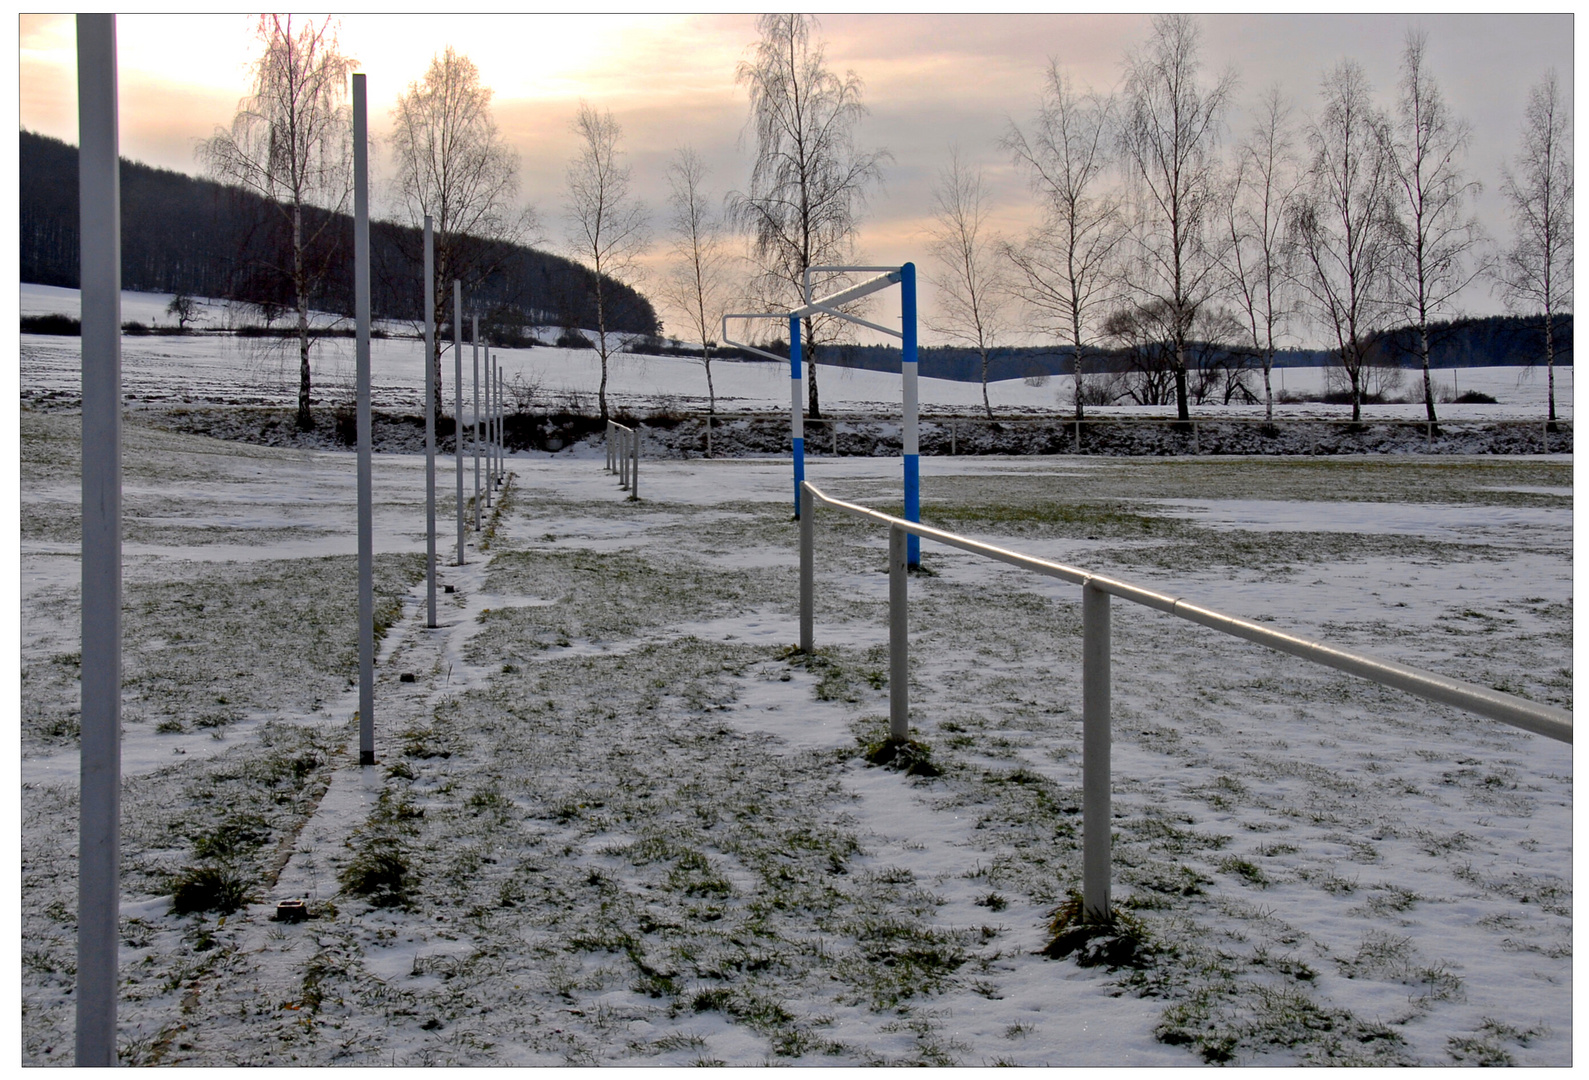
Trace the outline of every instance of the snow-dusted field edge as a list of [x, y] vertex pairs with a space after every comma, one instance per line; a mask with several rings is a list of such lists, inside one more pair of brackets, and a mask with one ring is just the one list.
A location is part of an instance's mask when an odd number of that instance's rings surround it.
[[[140, 403], [287, 405], [296, 401], [298, 369], [297, 342], [206, 334], [186, 337], [128, 337], [123, 340], [123, 388]], [[611, 363], [609, 394], [613, 406], [642, 411], [660, 409], [705, 410], [707, 397], [703, 366], [689, 359], [620, 354]], [[1438, 405], [1440, 418], [1455, 421], [1540, 420], [1546, 415], [1546, 376], [1542, 368], [1479, 368], [1435, 372], [1436, 392], [1478, 390], [1498, 399], [1498, 405]], [[593, 410], [600, 378], [599, 365], [591, 351], [545, 348], [496, 350], [505, 378], [535, 385], [546, 406]], [[75, 399], [80, 395], [78, 339], [23, 334], [21, 341], [21, 385], [28, 400]], [[717, 362], [712, 367], [719, 411], [787, 411], [789, 401], [788, 368], [782, 364]], [[896, 415], [902, 400], [898, 375], [821, 365], [818, 377], [823, 409], [834, 414]], [[421, 406], [424, 380], [420, 341], [394, 338], [372, 341], [372, 401], [379, 409], [410, 410]], [[1006, 416], [1070, 413], [1070, 379], [1055, 377], [1039, 387], [1018, 379], [996, 382], [988, 388], [991, 405]], [[312, 357], [312, 375], [318, 401], [329, 406], [352, 399], [353, 343], [347, 338], [322, 340]], [[918, 397], [925, 412], [978, 414], [983, 403], [979, 384], [922, 378]], [[78, 314], [77, 291], [29, 284], [21, 286], [21, 314]], [[172, 325], [164, 310], [168, 295], [129, 293], [123, 295], [123, 320]], [[1324, 369], [1290, 368], [1274, 372], [1275, 391], [1315, 392], [1324, 386]], [[1277, 414], [1283, 418], [1350, 417], [1349, 406], [1277, 405]], [[1425, 416], [1422, 404], [1368, 406], [1368, 419], [1420, 420]], [[1558, 417], [1573, 418], [1572, 367], [1556, 370]], [[1090, 410], [1090, 416], [1174, 416], [1172, 407], [1111, 406]], [[1261, 407], [1207, 405], [1193, 411], [1204, 418], [1262, 418]], [[232, 316], [221, 304], [207, 304], [200, 325], [225, 327]], [[451, 357], [443, 361], [444, 398], [451, 406]], [[465, 354], [465, 385], [470, 388], [469, 353]], [[394, 334], [413, 329], [393, 324]]]
[[[695, 1062], [1125, 1064], [1364, 1062], [1571, 1063], [1571, 758], [1566, 748], [1118, 605], [1115, 617], [1116, 896], [1147, 930], [1149, 963], [1113, 971], [1040, 958], [1046, 916], [1079, 881], [1079, 637], [1075, 591], [929, 546], [930, 576], [912, 581], [914, 721], [945, 775], [915, 780], [859, 761], [856, 738], [876, 738], [886, 713], [883, 536], [825, 517], [820, 540], [818, 663], [792, 663], [794, 556], [786, 464], [747, 461], [649, 463], [638, 505], [590, 457], [523, 458], [487, 549], [448, 569], [440, 629], [424, 631], [413, 581], [423, 543], [422, 462], [400, 454], [378, 459], [376, 528], [390, 629], [382, 648], [376, 771], [351, 767], [351, 456], [242, 446], [129, 428], [123, 1060], [191, 1064], [689, 1064]], [[1361, 649], [1571, 707], [1570, 460], [935, 460], [923, 463], [928, 520]], [[75, 420], [23, 414], [23, 1060], [69, 1059], [75, 832]], [[206, 865], [236, 876], [252, 902], [232, 916], [169, 914], [171, 881]], [[882, 507], [899, 498], [896, 460], [814, 462], [813, 477], [834, 493]], [[393, 855], [409, 877], [363, 899], [348, 886], [368, 852]], [[292, 927], [265, 918], [282, 896], [308, 896], [317, 919]]]

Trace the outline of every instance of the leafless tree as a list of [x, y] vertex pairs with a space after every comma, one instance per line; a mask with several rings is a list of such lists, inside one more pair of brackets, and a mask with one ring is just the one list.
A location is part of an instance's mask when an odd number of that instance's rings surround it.
[[[823, 44], [811, 40], [816, 20], [805, 14], [770, 14], [759, 17], [760, 38], [752, 60], [740, 64], [735, 78], [749, 88], [751, 124], [756, 140], [756, 156], [747, 192], [730, 194], [731, 215], [750, 235], [754, 258], [760, 268], [763, 299], [771, 306], [802, 307], [803, 279], [808, 266], [852, 263], [858, 222], [869, 188], [881, 180], [881, 163], [889, 158], [885, 151], [861, 152], [855, 146], [855, 127], [865, 115], [861, 80], [851, 71], [841, 79], [826, 67]], [[802, 338], [809, 349], [807, 371], [808, 409], [812, 418], [820, 417], [816, 362], [818, 345], [844, 323], [829, 316], [803, 319]]]
[[490, 274], [511, 245], [522, 242], [535, 228], [534, 212], [518, 206], [518, 156], [503, 140], [489, 111], [493, 91], [481, 84], [477, 65], [448, 46], [433, 58], [422, 80], [409, 84], [393, 111], [394, 130], [392, 136], [397, 196], [412, 225], [420, 227], [426, 215], [432, 218], [434, 243], [435, 307], [424, 315], [431, 321], [436, 348], [433, 354], [435, 409], [441, 414], [441, 356], [445, 345], [441, 331], [452, 303], [452, 280], [460, 280], [467, 292]]
[[1556, 422], [1554, 375], [1554, 320], [1557, 314], [1571, 310], [1573, 283], [1573, 172], [1572, 119], [1569, 105], [1562, 97], [1555, 69], [1549, 69], [1540, 83], [1530, 91], [1518, 157], [1505, 169], [1501, 190], [1510, 205], [1515, 236], [1501, 268], [1502, 292], [1510, 309], [1543, 312], [1548, 387], [1548, 420]]
[[1461, 167], [1472, 135], [1468, 123], [1452, 115], [1425, 59], [1427, 34], [1411, 30], [1406, 36], [1396, 119], [1390, 130], [1390, 151], [1400, 226], [1392, 233], [1396, 256], [1391, 265], [1391, 281], [1398, 304], [1418, 327], [1418, 346], [1428, 421], [1437, 421], [1430, 375], [1430, 318], [1447, 310], [1458, 294], [1487, 268], [1479, 255], [1485, 238], [1476, 216], [1464, 211], [1467, 197], [1478, 193], [1481, 185], [1465, 176]]
[[1273, 423], [1272, 367], [1277, 351], [1277, 339], [1293, 309], [1296, 293], [1291, 278], [1293, 260], [1286, 227], [1301, 192], [1302, 173], [1296, 158], [1291, 119], [1292, 107], [1275, 85], [1264, 94], [1250, 135], [1238, 149], [1225, 194], [1223, 219], [1228, 238], [1222, 254], [1230, 291], [1235, 301], [1244, 332], [1261, 363], [1264, 386], [1266, 423]]
[[715, 394], [711, 369], [712, 351], [727, 305], [731, 283], [731, 260], [725, 245], [725, 230], [717, 202], [707, 190], [707, 166], [693, 149], [685, 147], [678, 149], [669, 168], [671, 216], [669, 228], [673, 260], [659, 287], [659, 296], [681, 316], [688, 333], [700, 341], [709, 397], [709, 413], [715, 413]]
[[1042, 204], [1043, 218], [1019, 246], [1007, 245], [1003, 251], [1017, 271], [1013, 287], [1040, 328], [1072, 347], [1076, 416], [1083, 419], [1084, 362], [1099, 331], [1102, 313], [1115, 296], [1118, 248], [1124, 229], [1120, 196], [1105, 183], [1112, 160], [1115, 110], [1112, 98], [1076, 91], [1069, 76], [1051, 59], [1044, 89], [1029, 134], [1013, 123], [1002, 140]]
[[1394, 308], [1389, 291], [1389, 276], [1394, 255], [1392, 203], [1394, 167], [1389, 154], [1385, 118], [1373, 103], [1371, 88], [1361, 68], [1354, 61], [1344, 61], [1326, 75], [1322, 83], [1323, 111], [1307, 133], [1312, 156], [1305, 196], [1299, 200], [1289, 226], [1302, 263], [1298, 278], [1305, 303], [1315, 319], [1333, 333], [1340, 362], [1351, 388], [1353, 421], [1361, 420], [1362, 381], [1376, 337]]
[[[262, 52], [254, 65], [253, 95], [243, 100], [229, 130], [219, 129], [199, 146], [199, 154], [212, 176], [259, 193], [283, 216], [290, 231], [288, 262], [276, 269], [288, 278], [297, 305], [299, 358], [298, 427], [312, 428], [309, 303], [328, 272], [332, 259], [328, 241], [338, 214], [346, 210], [351, 191], [351, 126], [344, 100], [355, 61], [340, 52], [336, 25], [330, 18], [294, 27], [291, 15], [260, 15], [254, 31]], [[305, 214], [316, 208], [327, 213]]]
[[1222, 286], [1215, 247], [1223, 238], [1212, 226], [1217, 197], [1217, 149], [1225, 110], [1237, 81], [1232, 71], [1210, 84], [1203, 80], [1198, 26], [1189, 15], [1174, 14], [1155, 17], [1150, 41], [1126, 61], [1125, 109], [1119, 141], [1130, 181], [1137, 252], [1126, 279], [1138, 297], [1162, 301], [1167, 307], [1170, 350], [1179, 419], [1189, 419], [1186, 382], [1187, 343], [1199, 308]]
[[634, 276], [638, 257], [649, 247], [648, 212], [631, 192], [631, 174], [620, 147], [622, 130], [609, 111], [599, 112], [582, 100], [572, 126], [579, 139], [579, 152], [567, 167], [567, 241], [573, 256], [592, 272], [588, 280], [596, 314], [596, 347], [602, 367], [598, 395], [600, 419], [608, 419], [607, 389], [610, 356], [622, 348], [609, 331], [610, 285]]
[[952, 150], [950, 167], [942, 172], [933, 188], [933, 224], [928, 228], [932, 238], [929, 248], [938, 268], [929, 278], [938, 289], [938, 313], [927, 324], [949, 340], [975, 350], [980, 358], [982, 393], [987, 418], [994, 419], [987, 391], [991, 353], [1008, 329], [1005, 316], [1011, 295], [999, 254], [1002, 242], [987, 229], [988, 197], [981, 172], [968, 167], [957, 150]]

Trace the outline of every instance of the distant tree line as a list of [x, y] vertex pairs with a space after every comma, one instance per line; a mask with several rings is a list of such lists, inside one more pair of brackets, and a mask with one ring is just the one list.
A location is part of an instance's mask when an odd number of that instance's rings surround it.
[[[282, 218], [260, 197], [236, 188], [123, 159], [121, 163], [123, 284], [129, 290], [186, 294], [245, 302], [279, 310], [292, 305], [289, 284], [278, 275], [259, 272], [281, 246]], [[76, 146], [23, 130], [19, 152], [20, 276], [23, 282], [74, 288], [79, 285], [78, 170]], [[498, 267], [469, 298], [507, 332], [526, 325], [587, 326], [595, 324], [593, 272], [568, 259], [527, 247], [465, 238], [467, 242], [490, 248]], [[388, 222], [371, 222], [372, 308], [376, 318], [420, 321], [423, 307], [420, 230]], [[336, 213], [322, 240], [350, 254], [334, 261], [316, 304], [319, 309], [352, 316], [352, 219]], [[607, 326], [625, 333], [655, 335], [660, 327], [651, 302], [633, 288], [609, 280], [604, 287]], [[310, 207], [311, 216], [327, 213]]]
[[[1538, 317], [1490, 316], [1430, 324], [1432, 369], [1499, 366], [1527, 366], [1537, 363], [1543, 330]], [[989, 381], [1074, 375], [1073, 351], [1068, 345], [992, 347], [987, 358]], [[970, 382], [982, 381], [983, 356], [979, 348], [959, 346], [922, 346], [919, 350], [920, 376]], [[1370, 347], [1370, 362], [1381, 367], [1417, 368], [1422, 365], [1417, 351], [1418, 327], [1409, 325], [1377, 335]], [[1202, 381], [1209, 382], [1221, 369], [1250, 370], [1254, 361], [1248, 350], [1193, 339], [1186, 343], [1192, 372], [1205, 372]], [[823, 362], [868, 370], [898, 371], [902, 356], [899, 347], [840, 343], [827, 348]], [[1133, 372], [1153, 361], [1132, 348], [1087, 349], [1085, 359], [1087, 372]], [[1277, 349], [1272, 363], [1277, 367], [1328, 367], [1339, 363], [1335, 349]], [[1559, 363], [1571, 363], [1573, 316], [1557, 315], [1553, 327]], [[788, 344], [780, 340], [760, 346], [770, 352], [787, 356]], [[736, 349], [714, 350], [724, 358], [739, 359]]]

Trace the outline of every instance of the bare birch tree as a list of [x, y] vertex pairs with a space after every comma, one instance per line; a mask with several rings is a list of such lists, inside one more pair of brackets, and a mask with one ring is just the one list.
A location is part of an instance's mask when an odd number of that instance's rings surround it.
[[1166, 306], [1169, 317], [1169, 354], [1173, 368], [1179, 419], [1189, 420], [1187, 388], [1187, 343], [1199, 309], [1222, 285], [1214, 247], [1223, 237], [1212, 227], [1217, 197], [1217, 149], [1224, 115], [1237, 78], [1229, 71], [1210, 85], [1202, 77], [1199, 28], [1190, 15], [1156, 15], [1150, 41], [1126, 61], [1125, 110], [1119, 139], [1130, 182], [1137, 253], [1126, 280], [1142, 302], [1157, 301]]
[[[294, 27], [291, 15], [260, 15], [254, 32], [263, 52], [255, 63], [253, 95], [243, 100], [229, 130], [219, 130], [198, 149], [212, 176], [259, 193], [282, 214], [290, 231], [288, 264], [277, 268], [289, 281], [298, 310], [299, 384], [296, 423], [303, 430], [312, 428], [309, 305], [331, 266], [332, 253], [327, 244], [339, 214], [346, 210], [351, 191], [351, 124], [344, 102], [355, 61], [340, 53], [336, 25], [330, 18]], [[306, 215], [312, 208], [327, 212]]]
[[[861, 100], [862, 83], [852, 70], [841, 79], [826, 67], [823, 43], [811, 41], [815, 20], [807, 14], [770, 14], [759, 17], [760, 37], [753, 60], [739, 64], [736, 80], [748, 86], [756, 152], [748, 192], [730, 194], [731, 215], [750, 235], [754, 258], [761, 269], [762, 290], [766, 303], [792, 309], [803, 305], [803, 279], [808, 266], [852, 263], [858, 222], [870, 187], [881, 180], [880, 164], [889, 158], [885, 151], [861, 152], [855, 146], [855, 128], [867, 112]], [[801, 336], [808, 347], [807, 382], [809, 414], [820, 418], [816, 363], [818, 346], [841, 321], [826, 316], [804, 319]]]
[[1430, 374], [1430, 319], [1450, 308], [1457, 295], [1487, 268], [1479, 253], [1485, 237], [1476, 216], [1465, 211], [1466, 198], [1481, 191], [1478, 182], [1465, 176], [1461, 167], [1472, 135], [1468, 123], [1452, 115], [1425, 59], [1427, 34], [1410, 30], [1405, 39], [1397, 113], [1389, 145], [1400, 226], [1392, 232], [1396, 256], [1391, 265], [1391, 281], [1399, 305], [1418, 329], [1418, 347], [1428, 421], [1437, 420]]
[[1017, 271], [1013, 288], [1040, 329], [1069, 345], [1073, 353], [1075, 416], [1082, 420], [1085, 360], [1100, 333], [1106, 307], [1117, 294], [1118, 247], [1124, 231], [1120, 196], [1105, 183], [1113, 160], [1115, 108], [1112, 98], [1077, 91], [1067, 73], [1051, 60], [1037, 113], [1028, 134], [1012, 124], [1003, 141], [1042, 204], [1043, 220], [1019, 245], [1006, 245], [1003, 253]]
[[1549, 69], [1540, 83], [1530, 90], [1519, 154], [1503, 173], [1502, 193], [1510, 205], [1515, 236], [1501, 268], [1501, 286], [1507, 305], [1512, 310], [1543, 313], [1545, 358], [1548, 384], [1548, 421], [1556, 422], [1554, 371], [1555, 348], [1554, 321], [1558, 313], [1571, 311], [1573, 292], [1573, 171], [1572, 118], [1569, 103], [1563, 99], [1555, 70]]
[[631, 194], [631, 171], [624, 162], [620, 145], [622, 130], [609, 111], [599, 112], [582, 100], [572, 126], [579, 139], [579, 151], [567, 168], [567, 240], [572, 255], [592, 273], [587, 280], [596, 311], [596, 347], [601, 367], [598, 401], [601, 420], [608, 420], [607, 388], [610, 356], [621, 349], [609, 328], [610, 286], [634, 276], [638, 258], [649, 246], [647, 209]]
[[1262, 97], [1253, 129], [1237, 151], [1226, 194], [1224, 218], [1228, 242], [1224, 250], [1224, 266], [1245, 333], [1255, 354], [1261, 359], [1265, 394], [1265, 422], [1272, 425], [1274, 401], [1271, 376], [1279, 336], [1296, 303], [1291, 276], [1293, 258], [1286, 228], [1301, 193], [1302, 173], [1296, 158], [1290, 104], [1275, 85]]
[[462, 281], [466, 292], [490, 275], [511, 245], [522, 242], [536, 226], [533, 211], [518, 206], [518, 162], [516, 153], [503, 141], [489, 110], [493, 91], [481, 84], [477, 65], [448, 46], [433, 58], [423, 79], [410, 84], [394, 108], [392, 143], [396, 173], [396, 194], [412, 225], [419, 227], [427, 215], [433, 219], [435, 308], [423, 316], [431, 321], [436, 349], [429, 361], [434, 367], [435, 409], [442, 416], [441, 387], [442, 326], [449, 316], [453, 279]]
[[712, 352], [727, 305], [731, 271], [719, 205], [707, 189], [707, 166], [693, 149], [685, 147], [678, 149], [669, 167], [671, 216], [669, 226], [673, 262], [660, 283], [659, 296], [681, 316], [689, 334], [700, 342], [709, 398], [709, 413], [715, 413], [715, 394], [711, 368]]
[[987, 391], [991, 353], [1009, 328], [1005, 317], [1011, 295], [999, 254], [1003, 242], [987, 230], [987, 193], [980, 170], [973, 170], [964, 163], [957, 149], [951, 151], [951, 166], [942, 172], [933, 187], [933, 221], [929, 248], [938, 271], [928, 276], [937, 288], [937, 312], [926, 324], [949, 340], [975, 350], [979, 356], [982, 393], [986, 415], [994, 419]]
[[1393, 307], [1388, 280], [1394, 255], [1391, 199], [1393, 178], [1385, 119], [1373, 102], [1371, 88], [1361, 68], [1353, 61], [1343, 61], [1322, 81], [1323, 112], [1307, 133], [1312, 156], [1305, 197], [1300, 199], [1290, 225], [1303, 266], [1297, 277], [1311, 315], [1334, 335], [1339, 360], [1351, 388], [1353, 422], [1361, 419], [1362, 382], [1376, 335], [1384, 326]]

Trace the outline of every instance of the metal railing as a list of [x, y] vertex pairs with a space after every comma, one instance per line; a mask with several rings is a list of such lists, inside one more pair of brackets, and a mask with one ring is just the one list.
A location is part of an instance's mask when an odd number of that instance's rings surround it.
[[1092, 921], [1109, 919], [1111, 863], [1110, 836], [1111, 663], [1110, 596], [1114, 596], [1377, 683], [1455, 707], [1569, 744], [1573, 741], [1571, 713], [1480, 686], [1294, 636], [1192, 604], [1184, 600], [1070, 566], [1030, 556], [908, 521], [831, 497], [806, 482], [801, 484], [799, 648], [809, 656], [814, 647], [815, 510], [822, 505], [889, 527], [889, 636], [890, 740], [902, 741], [909, 738], [908, 651], [906, 538], [909, 534], [1082, 586], [1083, 822], [1083, 909]]
[[617, 474], [620, 481], [620, 490], [629, 490], [629, 500], [638, 500], [638, 463], [640, 459], [640, 438], [637, 430], [609, 420], [606, 426], [605, 442], [606, 448], [606, 470]]

